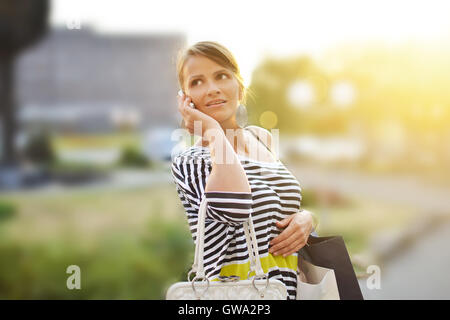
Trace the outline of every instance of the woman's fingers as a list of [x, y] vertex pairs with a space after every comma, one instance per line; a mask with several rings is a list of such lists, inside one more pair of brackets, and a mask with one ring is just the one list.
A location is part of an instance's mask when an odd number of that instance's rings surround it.
[[285, 257], [293, 254], [297, 252], [303, 247], [304, 247], [306, 243], [304, 242], [302, 243], [298, 246], [292, 250], [286, 253], [282, 253], [283, 257]]
[[292, 234], [295, 233], [296, 229], [293, 225], [289, 224], [286, 229], [283, 230], [280, 235], [279, 235], [270, 242], [271, 245], [278, 248], [281, 244], [285, 243]]
[[279, 253], [279, 254], [284, 256], [284, 257], [292, 254], [296, 252], [302, 248], [304, 246], [305, 246], [307, 239], [303, 239], [303, 240], [298, 241]]
[[193, 134], [194, 130], [194, 125], [198, 120], [201, 126], [201, 130], [206, 130], [209, 126], [214, 126], [218, 123], [214, 118], [204, 113], [197, 109], [188, 105], [193, 101], [190, 97], [184, 96], [182, 97], [178, 96], [178, 109], [182, 116], [185, 124], [185, 128], [189, 128], [189, 133]]
[[269, 252], [276, 254], [280, 254], [280, 252], [285, 252], [287, 249], [295, 247], [296, 244], [297, 246], [299, 242], [303, 241], [304, 235], [303, 237], [303, 233], [300, 231], [295, 231], [292, 233], [290, 233], [288, 237], [281, 241], [276, 243], [276, 244], [271, 246]]
[[181, 97], [179, 96], [177, 97], [178, 101], [178, 108], [180, 112], [184, 115], [186, 110], [185, 111], [186, 106], [186, 102], [187, 98], [185, 96]]
[[286, 218], [280, 221], [276, 221], [277, 227], [282, 228], [284, 228], [288, 226], [293, 218], [295, 217], [295, 215], [291, 215]]
[[307, 239], [304, 238], [306, 237], [300, 237], [292, 241], [283, 247], [278, 249], [273, 252], [273, 255], [278, 256], [276, 255], [281, 255], [285, 256], [290, 255], [296, 252], [302, 248], [306, 243]]
[[293, 253], [297, 251], [306, 244], [307, 239], [308, 235], [308, 223], [304, 215], [299, 214], [295, 214], [289, 222], [289, 224], [282, 233], [271, 241], [270, 244], [271, 246], [269, 252], [275, 255], [283, 255], [285, 256]]
[[[184, 95], [181, 97], [182, 96], [177, 96], [178, 102], [178, 109], [182, 116], [186, 127], [191, 133], [191, 129], [190, 128], [194, 125], [191, 125], [192, 120], [191, 119], [190, 111], [190, 107], [188, 106], [191, 101], [192, 100]], [[192, 131], [193, 131], [193, 129], [192, 127]]]

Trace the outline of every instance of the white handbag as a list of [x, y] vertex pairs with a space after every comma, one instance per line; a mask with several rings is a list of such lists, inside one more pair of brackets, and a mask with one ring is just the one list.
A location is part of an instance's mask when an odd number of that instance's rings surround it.
[[340, 298], [334, 270], [332, 269], [317, 266], [303, 259], [300, 263], [301, 267], [297, 270], [298, 274], [297, 279], [297, 293], [296, 300], [340, 300]]
[[[264, 273], [260, 262], [256, 236], [251, 216], [244, 224], [244, 231], [246, 238], [249, 253], [250, 267], [248, 277], [253, 270], [255, 274], [252, 279], [240, 280], [238, 276], [223, 277], [219, 277], [218, 281], [209, 281], [205, 273], [203, 262], [204, 243], [205, 221], [207, 200], [205, 196], [201, 201], [198, 215], [197, 236], [193, 266], [188, 275], [188, 281], [184, 282], [179, 282], [171, 285], [166, 294], [166, 300], [198, 300], [202, 299], [209, 300], [283, 300], [287, 299], [287, 291], [285, 286], [281, 281], [274, 279], [269, 279], [268, 275]], [[195, 277], [190, 281], [191, 273], [195, 273]]]

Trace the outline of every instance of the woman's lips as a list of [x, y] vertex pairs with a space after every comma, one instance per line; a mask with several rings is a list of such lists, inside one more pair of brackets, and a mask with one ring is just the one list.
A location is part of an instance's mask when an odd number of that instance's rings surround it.
[[226, 101], [221, 103], [209, 105], [205, 106], [208, 108], [216, 107], [220, 107], [226, 104]]

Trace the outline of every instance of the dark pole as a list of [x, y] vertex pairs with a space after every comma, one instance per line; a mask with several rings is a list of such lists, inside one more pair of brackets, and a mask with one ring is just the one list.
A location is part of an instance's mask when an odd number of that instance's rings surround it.
[[1, 129], [0, 136], [1, 140], [0, 159], [0, 166], [11, 167], [17, 164], [18, 157], [15, 148], [15, 135], [17, 127], [15, 114], [17, 111], [15, 98], [14, 81], [14, 67], [16, 59], [20, 53], [30, 47], [37, 42], [45, 35], [48, 25], [47, 19], [49, 10], [49, 0], [0, 0], [0, 121]]
[[2, 55], [0, 58], [0, 112], [2, 122], [1, 125], [2, 146], [1, 151], [1, 165], [8, 166], [15, 164], [17, 159], [14, 141], [16, 130], [16, 121], [14, 103], [14, 57], [11, 55]]

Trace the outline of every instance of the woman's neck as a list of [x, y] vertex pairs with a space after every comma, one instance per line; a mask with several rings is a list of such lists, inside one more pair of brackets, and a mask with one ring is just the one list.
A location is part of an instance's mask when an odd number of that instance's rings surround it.
[[220, 123], [220, 124], [228, 140], [233, 147], [233, 148], [236, 153], [240, 150], [247, 154], [247, 143], [245, 133], [243, 129], [239, 127], [234, 116], [228, 119]]
[[[246, 154], [248, 153], [247, 138], [246, 140], [245, 130], [239, 127], [234, 119], [230, 119], [230, 121], [226, 121], [219, 123], [227, 139], [233, 147], [234, 151], [238, 153], [239, 150], [244, 152]], [[203, 141], [199, 144], [204, 147], [208, 147], [208, 142], [201, 140]]]

